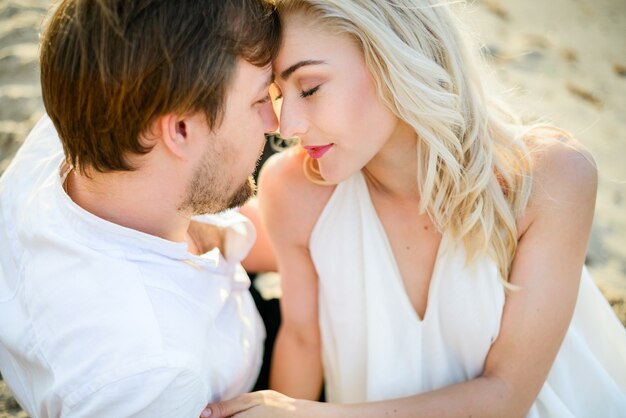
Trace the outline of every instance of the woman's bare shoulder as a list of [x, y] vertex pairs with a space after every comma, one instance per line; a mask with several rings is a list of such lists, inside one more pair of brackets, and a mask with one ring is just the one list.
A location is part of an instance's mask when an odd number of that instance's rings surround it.
[[557, 130], [551, 134], [547, 133], [529, 140], [527, 144], [532, 166], [533, 186], [528, 206], [522, 222], [527, 226], [537, 217], [549, 212], [570, 210], [577, 207], [582, 209], [595, 206], [597, 186], [597, 171], [596, 164], [590, 152], [574, 138], [565, 133], [559, 135]]
[[334, 187], [314, 183], [305, 176], [304, 166], [306, 153], [300, 147], [294, 147], [274, 155], [264, 164], [259, 177], [259, 199], [264, 218], [269, 223], [268, 228], [273, 226], [291, 235], [301, 243], [307, 243], [311, 232], [324, 207], [334, 191]]

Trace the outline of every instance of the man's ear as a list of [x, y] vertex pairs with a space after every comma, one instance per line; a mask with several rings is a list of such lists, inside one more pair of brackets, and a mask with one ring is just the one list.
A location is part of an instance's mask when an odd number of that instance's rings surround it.
[[178, 158], [187, 159], [190, 147], [189, 148], [188, 133], [188, 122], [187, 117], [170, 113], [160, 117], [156, 122], [163, 144], [167, 150]]

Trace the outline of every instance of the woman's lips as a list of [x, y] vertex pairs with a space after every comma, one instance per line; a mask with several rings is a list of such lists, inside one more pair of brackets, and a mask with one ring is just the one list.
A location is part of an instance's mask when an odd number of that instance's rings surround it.
[[328, 145], [316, 146], [305, 146], [303, 147], [308, 153], [310, 157], [314, 159], [318, 159], [322, 157], [326, 152], [332, 148], [334, 144], [326, 144]]

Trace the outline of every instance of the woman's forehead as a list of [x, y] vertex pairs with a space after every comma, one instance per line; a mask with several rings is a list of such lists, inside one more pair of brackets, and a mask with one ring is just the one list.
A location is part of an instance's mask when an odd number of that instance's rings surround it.
[[304, 61], [322, 61], [326, 63], [335, 62], [341, 56], [349, 57], [359, 50], [350, 37], [346, 35], [339, 35], [327, 30], [316, 28], [310, 24], [298, 25], [298, 19], [290, 24], [288, 23], [284, 28], [284, 34], [278, 54], [273, 63], [274, 73], [278, 79], [279, 75], [298, 63]]

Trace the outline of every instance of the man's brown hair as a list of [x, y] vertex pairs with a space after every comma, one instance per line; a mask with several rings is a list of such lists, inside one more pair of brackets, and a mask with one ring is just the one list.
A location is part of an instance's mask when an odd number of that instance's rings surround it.
[[59, 134], [68, 161], [83, 172], [87, 166], [101, 172], [133, 169], [126, 157], [131, 154], [148, 153], [150, 148], [138, 140], [156, 117], [169, 113], [205, 112], [210, 129], [216, 129], [221, 122], [228, 88], [233, 79], [239, 57], [257, 66], [267, 66], [276, 55], [280, 40], [279, 20], [266, 0], [63, 0], [53, 13], [42, 37], [40, 62], [42, 91], [45, 107]]

